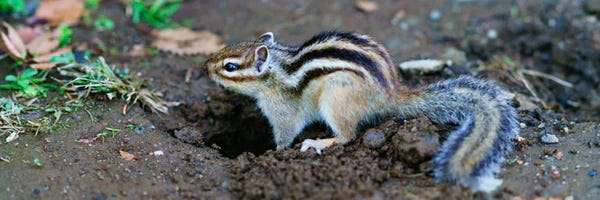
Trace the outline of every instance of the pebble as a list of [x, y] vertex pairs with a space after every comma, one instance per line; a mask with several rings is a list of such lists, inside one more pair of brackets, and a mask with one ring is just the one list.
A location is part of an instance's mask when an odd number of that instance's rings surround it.
[[158, 151], [155, 151], [149, 154], [156, 156], [160, 156], [164, 155], [164, 152], [160, 150], [156, 150]]
[[520, 128], [526, 128], [527, 126], [525, 123], [521, 123], [519, 124]]
[[489, 29], [491, 30], [488, 30], [487, 35], [488, 39], [494, 40], [495, 39], [498, 37], [498, 33], [497, 30], [493, 29]]
[[544, 128], [545, 127], [545, 123], [542, 123], [538, 125], [538, 128]]
[[541, 138], [542, 142], [546, 144], [554, 144], [559, 143], [559, 140], [557, 136], [553, 134], [544, 134]]
[[153, 125], [151, 124], [147, 126], [148, 129], [152, 131], [156, 129], [157, 128]]
[[373, 148], [379, 148], [382, 146], [386, 139], [384, 134], [380, 131], [376, 129], [370, 129], [368, 130], [367, 130], [364, 137], [363, 138], [363, 143], [366, 147]]
[[429, 20], [434, 21], [432, 22], [436, 22], [439, 21], [442, 17], [443, 13], [439, 10], [437, 9], [433, 9], [435, 10], [430, 11], [429, 16]]

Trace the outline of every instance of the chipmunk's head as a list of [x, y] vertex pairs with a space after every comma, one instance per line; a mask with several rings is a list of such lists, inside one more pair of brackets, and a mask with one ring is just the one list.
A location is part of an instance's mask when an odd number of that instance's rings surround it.
[[243, 94], [252, 95], [262, 90], [266, 87], [265, 82], [269, 77], [271, 69], [270, 63], [271, 59], [268, 46], [274, 42], [272, 33], [264, 33], [257, 41], [247, 42], [242, 42], [232, 45], [230, 45], [211, 55], [206, 64], [206, 69], [211, 79], [215, 81], [226, 88]]

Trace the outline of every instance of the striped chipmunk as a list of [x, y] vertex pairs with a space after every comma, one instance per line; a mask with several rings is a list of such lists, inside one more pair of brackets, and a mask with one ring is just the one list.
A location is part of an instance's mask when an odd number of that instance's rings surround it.
[[502, 184], [502, 180], [496, 177], [506, 156], [512, 149], [513, 141], [519, 134], [516, 110], [510, 105], [512, 95], [492, 83], [467, 76], [461, 76], [456, 79], [442, 81], [419, 89], [411, 89], [401, 83], [396, 69], [386, 49], [369, 36], [356, 33], [331, 31], [318, 34], [299, 46], [289, 46], [277, 43], [272, 33], [265, 33], [255, 41], [243, 42], [228, 46], [209, 57], [205, 66], [210, 78], [227, 89], [255, 98], [258, 106], [272, 125], [274, 138], [278, 150], [288, 147], [305, 126], [315, 121], [324, 121], [332, 130], [335, 137], [328, 139], [306, 140], [302, 142], [301, 152], [313, 147], [318, 152], [334, 143], [345, 144], [357, 138], [357, 127], [361, 122], [375, 119], [376, 116], [391, 115], [407, 118], [418, 116], [425, 116], [435, 123], [454, 124], [459, 125], [450, 134], [433, 159], [434, 164], [433, 173], [438, 182], [457, 183], [469, 187], [474, 191], [492, 192]]

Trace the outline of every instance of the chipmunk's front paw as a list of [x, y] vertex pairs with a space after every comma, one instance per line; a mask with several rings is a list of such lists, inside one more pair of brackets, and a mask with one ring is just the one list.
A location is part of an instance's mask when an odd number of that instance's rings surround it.
[[332, 139], [319, 139], [315, 140], [311, 139], [307, 139], [302, 142], [302, 145], [300, 151], [303, 152], [307, 151], [308, 149], [312, 148], [316, 150], [317, 154], [322, 154], [322, 150], [332, 145], [338, 141], [334, 138], [330, 138]]

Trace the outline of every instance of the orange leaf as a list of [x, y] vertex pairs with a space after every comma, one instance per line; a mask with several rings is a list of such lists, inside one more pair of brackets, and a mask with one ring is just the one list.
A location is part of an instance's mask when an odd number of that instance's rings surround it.
[[35, 17], [47, 20], [51, 26], [57, 26], [63, 24], [69, 25], [76, 24], [79, 20], [83, 13], [84, 9], [84, 4], [83, 0], [46, 0], [41, 2], [35, 14]]
[[36, 64], [30, 64], [30, 67], [35, 69], [42, 70], [46, 70], [51, 69], [58, 65], [60, 63], [38, 63]]
[[158, 38], [151, 44], [161, 50], [181, 55], [191, 55], [200, 54], [207, 55], [216, 52], [225, 46], [221, 37], [209, 31], [192, 31], [188, 28], [180, 28], [178, 29], [168, 29], [154, 32], [154, 36]]
[[14, 28], [5, 22], [2, 22], [2, 27], [0, 27], [1, 31], [0, 32], [0, 48], [6, 52], [9, 56], [16, 60], [23, 61], [25, 58], [26, 53], [26, 49], [24, 44], [22, 40]]
[[21, 26], [16, 29], [16, 30], [19, 35], [24, 43], [27, 44], [28, 44], [34, 39], [44, 34], [45, 31], [40, 27], [38, 26], [32, 28], [32, 27], [25, 26]]
[[123, 159], [127, 161], [131, 161], [135, 159], [135, 156], [134, 155], [124, 151], [120, 150], [119, 149], [120, 154]]
[[38, 63], [42, 63], [49, 62], [52, 57], [64, 54], [69, 53], [72, 51], [72, 47], [66, 47], [54, 51], [48, 54], [42, 55], [32, 59], [36, 62]]
[[55, 34], [51, 32], [50, 33], [46, 33], [38, 37], [33, 39], [28, 45], [27, 43], [27, 48], [30, 53], [35, 54], [41, 55], [50, 53], [52, 50], [56, 49], [59, 45], [59, 39], [53, 35]]

